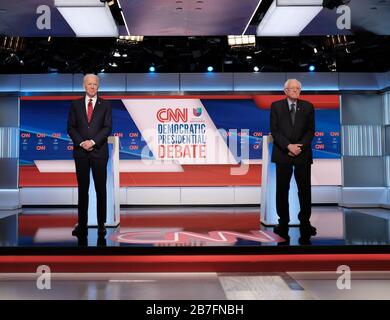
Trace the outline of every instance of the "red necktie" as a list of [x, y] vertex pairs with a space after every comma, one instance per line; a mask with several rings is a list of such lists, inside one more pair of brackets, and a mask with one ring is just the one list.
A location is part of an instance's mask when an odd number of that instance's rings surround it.
[[91, 121], [93, 110], [92, 99], [89, 99], [88, 105], [88, 109], [87, 113], [88, 123], [92, 122]]

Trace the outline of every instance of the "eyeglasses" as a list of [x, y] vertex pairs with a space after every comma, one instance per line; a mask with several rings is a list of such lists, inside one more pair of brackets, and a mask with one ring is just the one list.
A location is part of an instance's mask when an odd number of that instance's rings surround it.
[[302, 89], [299, 87], [291, 87], [289, 88], [285, 88], [286, 90], [291, 91], [299, 91]]

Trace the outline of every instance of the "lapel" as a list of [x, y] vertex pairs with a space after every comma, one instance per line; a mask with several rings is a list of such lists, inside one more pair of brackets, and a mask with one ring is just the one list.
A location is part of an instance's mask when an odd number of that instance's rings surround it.
[[89, 124], [88, 123], [87, 114], [87, 109], [85, 99], [85, 95], [84, 98], [78, 101], [80, 101], [81, 114], [83, 119], [84, 119], [85, 123]]
[[92, 120], [93, 121], [96, 114], [96, 112], [98, 112], [99, 111], [101, 106], [101, 102], [99, 98], [98, 96], [93, 110], [91, 121], [92, 124]]
[[[100, 100], [98, 96], [95, 105], [93, 109], [91, 121], [91, 124], [95, 116], [95, 113], [99, 110], [100, 110], [101, 105], [101, 101]], [[85, 98], [84, 96], [84, 98], [81, 102], [83, 108], [83, 112], [82, 112], [84, 120], [88, 125], [87, 108]]]
[[297, 101], [296, 111], [295, 118], [295, 124], [297, 124], [297, 121], [301, 121], [302, 111], [302, 103], [301, 105], [299, 98]]
[[[289, 104], [287, 99], [285, 99], [285, 106], [284, 108], [286, 116], [288, 119], [288, 121], [291, 127], [293, 128], [293, 126], [290, 113]], [[295, 119], [296, 121], [296, 118]]]

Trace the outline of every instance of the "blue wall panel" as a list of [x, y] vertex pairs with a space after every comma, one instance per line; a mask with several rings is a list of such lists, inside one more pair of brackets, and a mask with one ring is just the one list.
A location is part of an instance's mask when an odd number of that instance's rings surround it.
[[186, 73], [180, 74], [180, 90], [183, 91], [233, 91], [233, 73], [215, 73], [211, 72], [209, 73]]
[[21, 74], [21, 92], [60, 92], [67, 91], [71, 92], [73, 88], [73, 74], [62, 74], [53, 73], [49, 74]]
[[258, 73], [252, 72], [254, 73], [234, 73], [234, 91], [260, 91], [264, 90], [269, 91], [277, 90], [278, 91], [283, 90], [283, 86], [287, 78], [285, 73], [262, 73], [258, 72]]
[[[102, 73], [98, 74], [100, 78], [100, 86], [99, 90], [102, 91], [114, 92], [117, 91], [121, 92], [126, 91], [126, 73], [116, 73], [110, 74], [106, 73]], [[75, 74], [73, 81], [73, 91], [84, 91], [83, 82], [84, 74]]]
[[338, 73], [334, 72], [329, 73], [317, 72], [308, 72], [310, 73], [304, 72], [306, 73], [287, 73], [287, 78], [289, 79], [294, 78], [299, 80], [302, 84], [302, 91], [334, 91], [339, 89], [338, 80]]
[[376, 73], [376, 78], [380, 89], [382, 89], [390, 87], [390, 70], [389, 72], [381, 73]]
[[376, 90], [380, 89], [377, 80], [375, 73], [339, 73], [339, 90]]
[[127, 91], [131, 91], [135, 92], [140, 91], [179, 91], [179, 73], [132, 73], [127, 75]]
[[0, 77], [0, 92], [8, 92], [19, 91], [20, 89], [20, 81], [21, 75], [19, 74], [1, 74]]
[[[135, 73], [127, 74], [123, 73], [111, 74], [107, 73], [99, 74], [101, 78], [101, 91], [110, 92], [159, 92], [200, 91], [282, 91], [284, 82], [289, 78], [297, 78], [302, 82], [304, 91], [371, 90], [380, 90], [390, 86], [390, 72], [384, 73], [338, 73], [334, 72], [324, 73], [319, 72], [291, 73], [257, 73], [253, 72], [243, 73], [208, 73]], [[84, 91], [82, 82], [83, 74], [63, 74], [53, 73], [51, 74], [8, 74], [0, 75], [0, 92], [23, 92], [23, 94], [37, 92], [77, 92]]]

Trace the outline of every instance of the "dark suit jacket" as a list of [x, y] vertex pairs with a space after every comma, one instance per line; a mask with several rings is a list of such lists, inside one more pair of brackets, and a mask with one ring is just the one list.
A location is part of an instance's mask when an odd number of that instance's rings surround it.
[[[274, 140], [272, 155], [272, 162], [278, 163], [297, 164], [303, 164], [312, 163], [312, 152], [311, 145], [315, 130], [314, 107], [310, 102], [298, 99], [296, 108], [295, 123], [294, 127], [292, 123], [287, 99], [283, 99], [272, 103], [271, 107], [270, 126], [271, 133]], [[302, 150], [301, 154], [296, 157], [289, 157], [287, 146], [290, 144], [303, 144]]]
[[[68, 133], [74, 144], [74, 149], [73, 154], [74, 158], [109, 158], [107, 139], [111, 132], [112, 128], [112, 110], [109, 102], [98, 97], [93, 111], [91, 123], [88, 124], [85, 101], [85, 96], [81, 99], [72, 101], [68, 117], [68, 123], [67, 127]], [[96, 143], [93, 148], [93, 151], [89, 152], [80, 147], [80, 143], [86, 140], [92, 140]]]

